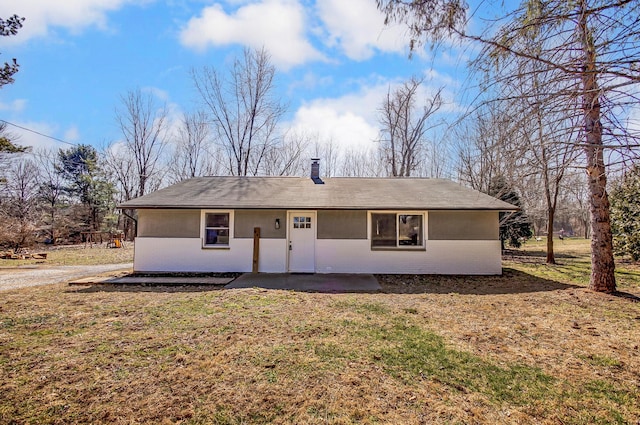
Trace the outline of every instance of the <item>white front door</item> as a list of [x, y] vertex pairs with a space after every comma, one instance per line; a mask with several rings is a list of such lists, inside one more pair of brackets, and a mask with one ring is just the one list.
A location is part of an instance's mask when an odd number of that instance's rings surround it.
[[289, 272], [310, 273], [315, 273], [315, 249], [316, 227], [316, 213], [305, 211], [288, 211], [288, 250], [289, 248], [288, 265]]

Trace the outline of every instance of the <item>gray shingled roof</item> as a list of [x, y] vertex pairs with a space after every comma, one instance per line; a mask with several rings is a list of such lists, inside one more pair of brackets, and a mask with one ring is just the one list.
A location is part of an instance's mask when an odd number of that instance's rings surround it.
[[231, 209], [299, 209], [436, 210], [462, 209], [467, 210], [516, 210], [514, 206], [480, 192], [462, 186], [452, 181], [440, 179], [405, 178], [324, 178], [325, 184], [314, 184], [310, 178], [296, 177], [200, 177], [190, 179], [141, 197], [120, 204], [119, 208], [175, 208], [188, 209], [192, 208]]
[[324, 179], [325, 184], [314, 184], [309, 177], [195, 177], [138, 198], [120, 204], [119, 208], [210, 208], [233, 209], [354, 209], [381, 210], [385, 209], [446, 210], [456, 209], [469, 210], [493, 210], [508, 211], [518, 209], [512, 205], [449, 180], [410, 178], [360, 178], [344, 177]]

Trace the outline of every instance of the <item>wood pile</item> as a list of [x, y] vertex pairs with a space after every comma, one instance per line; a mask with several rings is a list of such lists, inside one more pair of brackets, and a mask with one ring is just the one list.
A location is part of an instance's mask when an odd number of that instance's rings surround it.
[[39, 260], [43, 260], [47, 258], [47, 253], [16, 253], [12, 251], [0, 251], [0, 259], [6, 259], [23, 260], [32, 259]]

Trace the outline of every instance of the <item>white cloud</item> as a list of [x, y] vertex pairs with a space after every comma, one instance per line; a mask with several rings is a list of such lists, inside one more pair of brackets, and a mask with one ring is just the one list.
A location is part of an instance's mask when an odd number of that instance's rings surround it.
[[23, 42], [32, 38], [49, 36], [53, 27], [65, 28], [72, 32], [76, 33], [93, 26], [103, 29], [107, 29], [107, 13], [117, 10], [129, 3], [140, 3], [144, 0], [66, 0], [62, 1], [42, 0], [21, 0], [14, 2], [4, 1], [0, 2], [0, 16], [6, 18], [14, 14], [26, 18], [23, 27], [16, 36], [8, 37], [2, 37], [4, 42], [9, 43]]
[[68, 142], [74, 143], [79, 141], [80, 139], [80, 134], [78, 129], [76, 126], [72, 126], [64, 132], [64, 134], [63, 139]]
[[25, 99], [17, 99], [7, 103], [1, 102], [0, 103], [0, 111], [7, 112], [21, 112], [25, 109], [27, 104], [27, 100]]
[[[32, 147], [34, 151], [42, 149], [51, 150], [56, 150], [60, 148], [68, 148], [72, 145], [65, 144], [50, 138], [42, 135], [51, 135], [56, 133], [56, 128], [46, 123], [38, 122], [16, 122], [15, 124], [20, 127], [12, 126], [8, 126], [6, 131], [17, 137], [12, 141], [21, 146]], [[29, 129], [33, 131], [25, 130]]]
[[309, 90], [319, 87], [327, 87], [334, 83], [334, 78], [331, 76], [324, 76], [318, 75], [312, 71], [309, 71], [304, 74], [302, 78], [298, 80], [291, 83], [288, 88], [288, 92], [291, 97], [300, 89]]
[[305, 39], [305, 30], [306, 22], [304, 9], [296, 0], [265, 0], [241, 6], [232, 13], [227, 13], [219, 3], [203, 9], [201, 15], [190, 20], [180, 34], [181, 43], [188, 47], [203, 51], [210, 46], [221, 46], [235, 44], [240, 44], [254, 48], [264, 47], [269, 51], [276, 66], [285, 69], [313, 60], [323, 60], [322, 55]]
[[169, 102], [170, 98], [170, 96], [168, 92], [167, 91], [160, 88], [151, 86], [147, 86], [140, 89], [142, 93], [147, 93], [153, 97], [154, 97], [159, 101], [163, 103]]
[[326, 98], [316, 99], [303, 105], [296, 112], [291, 127], [294, 131], [318, 136], [319, 140], [324, 141], [332, 140], [336, 145], [344, 148], [371, 149], [376, 146], [375, 141], [378, 137], [379, 131], [377, 121], [376, 110], [386, 91], [386, 85], [376, 85], [369, 87], [363, 87], [356, 92], [347, 94], [337, 98]]
[[296, 113], [292, 128], [295, 132], [303, 134], [317, 135], [320, 141], [333, 141], [338, 147], [345, 148], [369, 149], [375, 147], [374, 143], [378, 134], [378, 129], [370, 124], [364, 117], [353, 112], [340, 112], [335, 109], [328, 106], [314, 105], [301, 107]]
[[[314, 135], [318, 135], [320, 140], [333, 140], [336, 145], [346, 148], [365, 149], [371, 149], [377, 146], [375, 142], [379, 136], [378, 112], [390, 86], [392, 91], [402, 80], [380, 80], [372, 84], [363, 86], [358, 90], [337, 98], [325, 98], [315, 99], [301, 106], [296, 112], [293, 121], [288, 125], [297, 132]], [[421, 104], [423, 100], [434, 95], [438, 87], [436, 83], [447, 77], [442, 75], [432, 75], [436, 81], [425, 81], [418, 92], [418, 100], [417, 104]], [[440, 112], [447, 114], [457, 112], [460, 108], [452, 99], [450, 93], [443, 92], [444, 104]]]
[[377, 9], [374, 1], [368, 0], [326, 0], [318, 2], [316, 7], [320, 18], [323, 22], [328, 33], [325, 43], [330, 47], [339, 47], [348, 58], [355, 60], [364, 60], [373, 56], [376, 51], [387, 52], [405, 52], [407, 44], [406, 29], [402, 26], [384, 26], [384, 15]]

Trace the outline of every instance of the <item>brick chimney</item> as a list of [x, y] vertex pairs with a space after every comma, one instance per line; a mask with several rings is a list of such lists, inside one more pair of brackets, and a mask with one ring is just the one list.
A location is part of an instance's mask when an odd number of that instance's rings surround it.
[[317, 184], [324, 184], [320, 177], [320, 171], [319, 158], [312, 158], [311, 171], [311, 172], [310, 176], [314, 183]]

